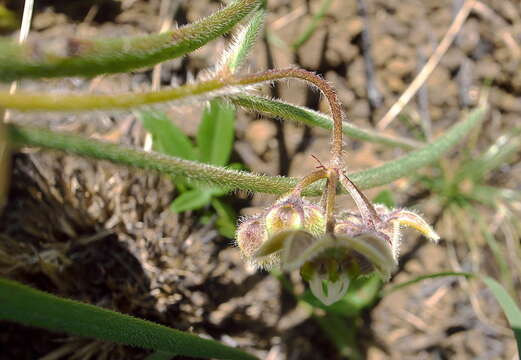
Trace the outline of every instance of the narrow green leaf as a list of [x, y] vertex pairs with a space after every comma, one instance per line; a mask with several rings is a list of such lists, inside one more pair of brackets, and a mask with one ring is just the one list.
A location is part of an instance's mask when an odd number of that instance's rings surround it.
[[[405, 175], [413, 174], [416, 170], [437, 160], [446, 152], [465, 137], [473, 128], [482, 123], [486, 110], [485, 106], [472, 111], [465, 120], [455, 125], [442, 136], [430, 144], [418, 150], [412, 152], [403, 157], [357, 174], [353, 174], [351, 178], [358, 186], [363, 188], [372, 187], [388, 184]], [[364, 179], [359, 178], [363, 175]]]
[[356, 331], [357, 327], [353, 320], [338, 317], [332, 314], [327, 314], [324, 316], [314, 316], [314, 319], [317, 321], [325, 335], [327, 335], [337, 348], [339, 353], [343, 358], [355, 360], [362, 360], [364, 358], [356, 343]]
[[309, 40], [316, 30], [323, 18], [326, 14], [330, 7], [333, 0], [323, 0], [317, 12], [313, 17], [311, 21], [297, 39], [293, 42], [292, 47], [294, 51], [296, 51]]
[[151, 66], [163, 61], [184, 55], [202, 46], [208, 42], [226, 33], [241, 20], [265, 2], [261, 0], [239, 0], [231, 2], [228, 6], [201, 20], [177, 29], [163, 33], [115, 39], [68, 39], [66, 44], [63, 44], [65, 55], [48, 51], [44, 44], [34, 43], [18, 44], [9, 40], [0, 40], [0, 82], [8, 82], [25, 78], [42, 78], [72, 76], [93, 76], [105, 73], [120, 73]]
[[484, 181], [486, 176], [493, 170], [505, 164], [519, 152], [521, 148], [521, 128], [513, 128], [508, 133], [501, 136], [484, 152], [476, 158], [469, 161], [464, 164], [461, 169], [455, 177], [455, 181], [459, 182], [466, 178], [473, 180], [476, 184]]
[[382, 296], [385, 296], [396, 291], [404, 288], [418, 283], [424, 280], [429, 279], [441, 277], [456, 276], [462, 276], [468, 278], [475, 276], [471, 273], [446, 271], [445, 272], [441, 272], [418, 276], [408, 281], [404, 282], [388, 287], [382, 291]]
[[231, 239], [235, 238], [236, 230], [237, 219], [237, 215], [233, 209], [230, 205], [214, 197], [211, 201], [213, 207], [217, 214], [218, 218], [216, 222], [216, 225], [221, 235]]
[[164, 112], [153, 110], [139, 111], [139, 117], [141, 120], [145, 129], [151, 133], [153, 139], [154, 149], [159, 152], [169, 155], [189, 160], [196, 160], [197, 156], [197, 152], [189, 139], [167, 116]]
[[211, 340], [205, 339], [161, 325], [91, 305], [55, 296], [6, 279], [0, 278], [0, 320], [14, 321], [29, 326], [41, 327], [49, 330], [64, 332], [75, 335], [95, 338], [153, 350], [174, 353], [181, 356], [226, 359], [256, 359], [254, 356]]
[[[232, 102], [239, 106], [284, 119], [306, 124], [310, 126], [315, 126], [330, 130], [333, 128], [333, 120], [328, 116], [310, 109], [290, 104], [280, 100], [264, 98], [259, 96], [243, 95], [230, 98]], [[413, 140], [385, 135], [369, 130], [361, 129], [347, 122], [343, 122], [343, 133], [347, 136], [360, 140], [365, 141], [382, 144], [383, 145], [400, 147], [406, 149], [419, 148], [422, 144]]]
[[223, 166], [228, 163], [233, 146], [235, 115], [235, 109], [221, 100], [211, 100], [208, 107], [204, 111], [197, 135], [197, 143], [200, 153], [200, 161], [206, 163], [219, 166]]
[[176, 356], [175, 354], [167, 352], [159, 351], [157, 351], [149, 355], [144, 359], [146, 360], [170, 360]]
[[493, 294], [496, 299], [500, 305], [507, 318], [510, 325], [513, 331], [515, 338], [517, 342], [518, 350], [518, 356], [521, 356], [521, 310], [515, 302], [503, 287], [503, 286], [493, 279], [489, 277], [485, 276], [481, 278]]
[[222, 62], [230, 71], [232, 73], [236, 72], [241, 67], [255, 43], [264, 23], [265, 15], [265, 10], [261, 8], [253, 14], [248, 24], [238, 33], [229, 49], [226, 52], [226, 57]]
[[[290, 192], [300, 179], [273, 176], [259, 175], [242, 171], [230, 170], [219, 167], [181, 159], [156, 153], [146, 152], [139, 149], [129, 147], [86, 138], [81, 136], [56, 132], [25, 126], [10, 124], [7, 127], [9, 140], [14, 144], [20, 146], [36, 146], [62, 150], [81, 155], [145, 169], [158, 171], [162, 173], [187, 177], [192, 181], [209, 184], [227, 189], [239, 189], [267, 193], [280, 194]], [[409, 176], [422, 167], [431, 164], [460, 141], [471, 129], [480, 124], [486, 109], [480, 108], [475, 110], [464, 120], [459, 122], [432, 143], [401, 158], [371, 169], [351, 174], [352, 181], [361, 189], [366, 189], [386, 184], [405, 176]], [[303, 194], [307, 196], [322, 194], [323, 182], [317, 182], [306, 189]]]
[[172, 202], [171, 206], [171, 210], [178, 213], [186, 211], [199, 209], [210, 203], [211, 197], [211, 193], [202, 189], [192, 189], [194, 190], [189, 190], [181, 194]]

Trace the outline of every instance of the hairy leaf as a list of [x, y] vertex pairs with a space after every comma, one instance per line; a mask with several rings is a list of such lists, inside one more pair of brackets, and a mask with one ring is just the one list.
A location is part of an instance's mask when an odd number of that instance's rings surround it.
[[235, 25], [254, 10], [263, 4], [264, 0], [239, 0], [231, 2], [228, 6], [201, 20], [177, 29], [162, 33], [115, 39], [69, 39], [67, 43], [63, 45], [63, 51], [59, 53], [54, 53], [47, 50], [44, 44], [34, 43], [18, 44], [9, 40], [0, 40], [0, 81], [7, 82], [27, 78], [31, 78], [75, 76], [93, 76], [105, 73], [120, 73], [151, 66], [163, 61], [184, 55], [202, 46], [208, 42], [226, 33]]
[[[232, 96], [231, 98], [232, 102], [242, 107], [260, 112], [286, 120], [289, 120], [323, 128], [329, 130], [333, 128], [333, 121], [329, 116], [304, 107], [294, 105], [278, 100], [248, 95]], [[343, 134], [355, 139], [391, 146], [401, 147], [407, 149], [419, 148], [422, 144], [413, 140], [385, 135], [369, 130], [361, 129], [345, 121], [342, 125]]]
[[[14, 143], [21, 146], [38, 146], [68, 151], [79, 155], [112, 161], [112, 162], [157, 171], [168, 174], [184, 176], [196, 181], [229, 189], [239, 189], [259, 192], [279, 194], [288, 192], [295, 186], [299, 179], [274, 176], [258, 175], [242, 171], [237, 171], [149, 152], [116, 144], [112, 144], [75, 135], [53, 132], [48, 130], [11, 124], [7, 125], [9, 139]], [[361, 189], [365, 189], [383, 185], [410, 174], [423, 167], [432, 163], [455, 145], [476, 126], [480, 124], [486, 109], [478, 108], [468, 115], [467, 119], [460, 121], [434, 142], [401, 158], [371, 169], [350, 174], [351, 179]], [[324, 184], [320, 181], [306, 188], [305, 195], [320, 195]]]

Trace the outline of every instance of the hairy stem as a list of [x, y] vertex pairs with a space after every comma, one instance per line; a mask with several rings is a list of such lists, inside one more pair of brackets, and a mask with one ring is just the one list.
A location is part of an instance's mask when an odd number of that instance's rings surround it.
[[68, 39], [61, 52], [51, 54], [44, 44], [35, 43], [17, 44], [7, 40], [0, 40], [0, 82], [6, 82], [27, 78], [42, 78], [72, 76], [93, 76], [105, 73], [120, 73], [151, 66], [166, 60], [181, 56], [198, 48], [210, 41], [226, 33], [235, 25], [254, 10], [264, 4], [264, 0], [238, 0], [232, 2], [226, 7], [199, 21], [168, 32], [126, 38], [93, 40], [89, 39]]
[[[267, 176], [232, 170], [145, 151], [117, 144], [113, 144], [83, 137], [78, 135], [55, 132], [49, 130], [10, 124], [6, 126], [8, 141], [17, 146], [34, 146], [60, 150], [83, 156], [110, 161], [116, 163], [160, 172], [165, 174], [185, 176], [197, 181], [231, 189], [239, 189], [265, 193], [282, 194], [289, 192], [298, 184], [299, 179], [274, 176]], [[468, 114], [467, 118], [457, 123], [442, 136], [423, 148], [412, 152], [403, 157], [380, 166], [359, 172], [350, 174], [350, 178], [359, 189], [366, 189], [387, 184], [402, 177], [407, 176], [421, 168], [434, 162], [455, 145], [474, 128], [480, 124], [486, 111], [486, 107], [481, 107]], [[308, 186], [302, 193], [306, 196], [323, 194], [324, 181], [318, 181]]]
[[336, 190], [336, 186], [338, 181], [339, 173], [338, 169], [332, 168], [333, 169], [328, 169], [327, 174], [328, 175], [327, 179], [326, 188], [325, 202], [326, 224], [326, 232], [330, 234], [334, 234], [335, 222], [334, 213]]
[[[330, 130], [333, 129], [333, 120], [328, 116], [324, 114], [305, 107], [290, 104], [280, 100], [251, 95], [238, 95], [229, 97], [233, 103], [246, 109], [260, 112], [283, 119], [306, 124], [310, 126], [315, 126]], [[411, 139], [393, 136], [388, 135], [366, 129], [361, 129], [350, 123], [344, 121], [342, 124], [342, 130], [345, 135], [355, 139], [390, 146], [399, 147], [408, 150], [418, 148], [425, 144]]]
[[310, 174], [304, 177], [295, 187], [292, 192], [295, 195], [300, 195], [305, 188], [314, 183], [318, 181], [327, 177], [327, 173], [324, 169], [320, 169], [320, 170], [313, 172]]

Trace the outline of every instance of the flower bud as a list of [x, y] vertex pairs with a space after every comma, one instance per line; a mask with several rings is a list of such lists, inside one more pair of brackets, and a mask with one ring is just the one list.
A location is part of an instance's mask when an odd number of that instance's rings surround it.
[[247, 219], [240, 224], [237, 230], [236, 239], [236, 244], [240, 249], [242, 253], [247, 259], [251, 259], [255, 253], [268, 238], [263, 221], [260, 217], [256, 217]]
[[324, 210], [319, 206], [312, 204], [305, 204], [303, 208], [304, 210], [305, 225], [305, 229], [312, 234], [317, 236], [325, 233], [326, 227], [326, 219]]
[[303, 205], [303, 200], [297, 197], [292, 196], [279, 200], [267, 213], [265, 219], [266, 228], [269, 236], [272, 236], [281, 231], [288, 230], [296, 230], [304, 228], [305, 220]]

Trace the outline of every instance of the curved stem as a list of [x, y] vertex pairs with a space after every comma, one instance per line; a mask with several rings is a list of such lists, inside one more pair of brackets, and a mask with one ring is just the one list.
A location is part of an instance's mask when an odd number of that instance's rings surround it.
[[302, 179], [295, 187], [292, 191], [292, 194], [299, 196], [306, 187], [318, 181], [327, 177], [327, 173], [325, 169], [321, 169], [314, 172], [313, 172]]
[[328, 82], [318, 75], [303, 69], [293, 68], [289, 68], [285, 69], [269, 70], [259, 74], [246, 75], [243, 79], [247, 81], [250, 76], [253, 80], [258, 77], [265, 77], [266, 81], [288, 78], [296, 78], [304, 80], [313, 84], [321, 91], [328, 101], [333, 122], [332, 148], [331, 151], [333, 162], [340, 162], [342, 154], [342, 132], [343, 112], [335, 90]]

